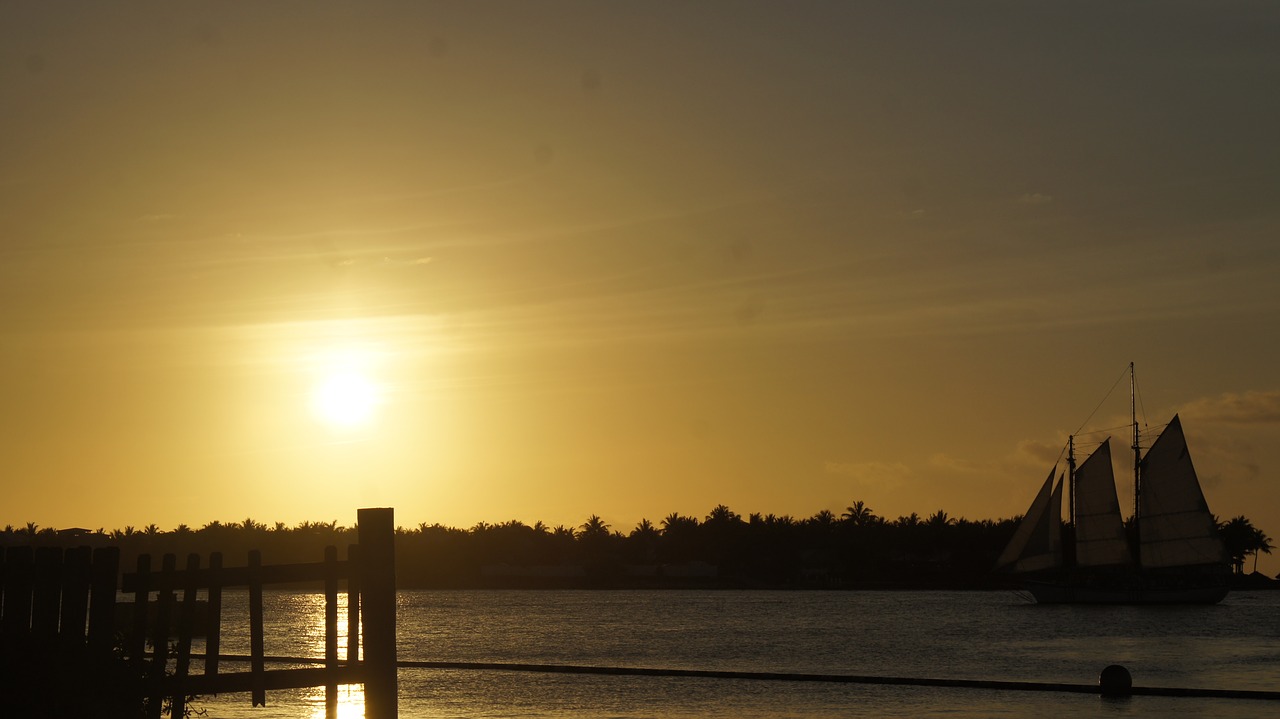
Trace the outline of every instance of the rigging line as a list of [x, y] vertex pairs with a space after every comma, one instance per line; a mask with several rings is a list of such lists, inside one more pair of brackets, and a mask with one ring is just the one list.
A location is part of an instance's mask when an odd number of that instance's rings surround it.
[[1079, 433], [1088, 423], [1096, 413], [1112, 394], [1128, 372], [1130, 368], [1126, 365], [1125, 369], [1121, 373], [1111, 388], [1082, 424], [1076, 432]]
[[1107, 433], [1112, 433], [1124, 429], [1130, 429], [1132, 425], [1128, 424], [1105, 428], [1101, 428], [1084, 432], [1077, 433], [1075, 437], [1087, 437]]
[[1134, 383], [1135, 393], [1137, 400], [1138, 407], [1140, 408], [1142, 417], [1142, 424], [1144, 428], [1148, 426], [1148, 422], [1142, 398], [1140, 387], [1136, 379], [1136, 371], [1135, 369]]
[[1061, 449], [1060, 453], [1055, 461], [1054, 467], [1054, 471], [1056, 474], [1057, 465], [1061, 462], [1067, 451], [1067, 444], [1064, 444]]

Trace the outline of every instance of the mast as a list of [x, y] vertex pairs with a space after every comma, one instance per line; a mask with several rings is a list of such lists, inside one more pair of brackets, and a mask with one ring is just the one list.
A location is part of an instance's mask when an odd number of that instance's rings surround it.
[[1075, 567], [1077, 561], [1077, 540], [1078, 536], [1076, 521], [1076, 463], [1074, 453], [1074, 436], [1070, 434], [1068, 439], [1067, 472], [1067, 477], [1069, 497], [1068, 501], [1069, 521], [1067, 526], [1063, 552], [1064, 562], [1067, 566]]
[[1068, 439], [1068, 452], [1067, 456], [1068, 470], [1069, 504], [1069, 525], [1074, 528], [1076, 521], [1075, 480], [1075, 474], [1076, 466], [1074, 454], [1074, 436], [1070, 435]]
[[[1139, 426], [1136, 414], [1136, 375], [1133, 361], [1129, 366], [1131, 377], [1131, 412], [1134, 459], [1133, 469], [1134, 473], [1134, 511], [1133, 518], [1134, 528], [1135, 550], [1140, 550], [1141, 530], [1139, 517], [1141, 488], [1141, 454]], [[1135, 563], [1141, 564], [1140, 551], [1134, 551]]]

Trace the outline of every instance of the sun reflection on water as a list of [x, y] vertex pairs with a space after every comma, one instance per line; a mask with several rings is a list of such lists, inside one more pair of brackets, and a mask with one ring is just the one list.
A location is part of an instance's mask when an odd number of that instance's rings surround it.
[[[362, 685], [338, 686], [336, 698], [336, 713], [332, 716], [336, 719], [361, 719], [365, 718], [364, 699], [364, 693]], [[325, 692], [323, 687], [312, 688], [303, 698], [303, 701], [312, 708], [309, 716], [313, 719], [324, 719], [328, 718], [325, 696]]]
[[[301, 650], [307, 656], [323, 658], [325, 651], [325, 599], [323, 593], [299, 593], [290, 597], [288, 612], [291, 616], [289, 623], [293, 632], [298, 632], [291, 641], [301, 642]], [[345, 592], [339, 592], [337, 598], [337, 640], [339, 661], [345, 661], [347, 656], [349, 623], [348, 622], [347, 599]]]
[[[300, 593], [292, 597], [291, 610], [294, 625], [301, 630], [297, 639], [301, 642], [305, 656], [323, 658], [325, 653], [325, 599], [323, 594]], [[310, 709], [310, 718], [321, 719], [331, 716], [341, 719], [355, 719], [364, 717], [364, 695], [363, 684], [339, 685], [336, 694], [336, 713], [332, 715], [327, 714], [325, 687], [315, 687], [304, 691], [301, 698]], [[346, 660], [348, 643], [348, 630], [347, 597], [344, 591], [338, 593], [337, 631], [338, 657], [340, 662]]]

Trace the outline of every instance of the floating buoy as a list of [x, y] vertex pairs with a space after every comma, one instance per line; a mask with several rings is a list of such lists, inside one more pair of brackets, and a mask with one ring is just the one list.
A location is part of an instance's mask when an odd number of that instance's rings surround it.
[[1132, 679], [1129, 671], [1121, 665], [1113, 664], [1104, 668], [1099, 677], [1099, 685], [1102, 696], [1113, 697], [1126, 697], [1131, 695]]

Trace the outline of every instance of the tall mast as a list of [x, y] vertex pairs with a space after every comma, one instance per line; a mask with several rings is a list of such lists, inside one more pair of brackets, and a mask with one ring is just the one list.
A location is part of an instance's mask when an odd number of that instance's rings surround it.
[[1133, 517], [1135, 541], [1134, 559], [1140, 563], [1140, 537], [1141, 529], [1139, 520], [1141, 488], [1141, 454], [1139, 426], [1136, 415], [1136, 374], [1132, 360], [1130, 364], [1131, 384], [1131, 411], [1134, 460], [1134, 512]]
[[1074, 453], [1074, 436], [1070, 435], [1068, 439], [1068, 450], [1067, 461], [1068, 465], [1067, 476], [1069, 495], [1069, 520], [1065, 535], [1064, 557], [1066, 566], [1073, 567], [1077, 565], [1077, 539], [1075, 487], [1075, 479], [1076, 463]]
[[1068, 437], [1068, 452], [1067, 456], [1068, 470], [1069, 510], [1069, 525], [1074, 528], [1076, 520], [1075, 484], [1074, 477], [1076, 466], [1074, 454], [1074, 435]]

